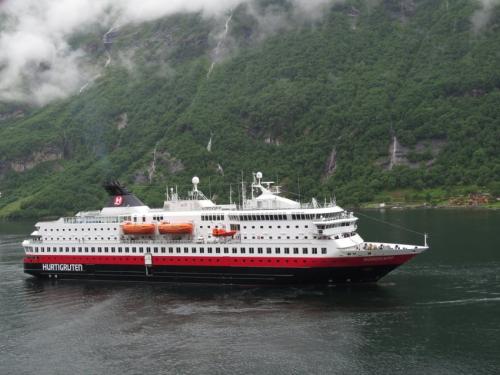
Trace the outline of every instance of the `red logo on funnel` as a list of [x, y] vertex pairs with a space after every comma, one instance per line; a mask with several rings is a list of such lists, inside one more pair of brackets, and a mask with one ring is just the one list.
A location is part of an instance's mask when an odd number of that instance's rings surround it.
[[120, 206], [123, 202], [123, 197], [121, 196], [115, 196], [114, 201], [114, 205], [116, 206]]

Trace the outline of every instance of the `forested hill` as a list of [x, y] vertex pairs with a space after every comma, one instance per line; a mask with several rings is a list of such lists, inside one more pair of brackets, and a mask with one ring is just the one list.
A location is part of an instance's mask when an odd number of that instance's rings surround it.
[[492, 7], [487, 21], [478, 26], [473, 17], [480, 3], [470, 0], [414, 0], [346, 1], [330, 5], [317, 15], [303, 16], [287, 1], [264, 0], [241, 5], [218, 18], [194, 13], [178, 14], [145, 23], [124, 25], [110, 33], [97, 27], [74, 34], [71, 44], [88, 52], [88, 61], [101, 69], [94, 79], [71, 96], [41, 106], [3, 101], [0, 107], [0, 216], [46, 216], [70, 213], [80, 209], [99, 208], [106, 198], [101, 185], [106, 179], [118, 178], [150, 205], [161, 205], [166, 184], [187, 190], [192, 176], [199, 175], [202, 190], [224, 203], [231, 183], [235, 198], [242, 172], [248, 181], [252, 172], [262, 171], [266, 180], [277, 180], [292, 198], [300, 191], [302, 199], [336, 196], [341, 205], [391, 199], [391, 192], [400, 191], [430, 199], [439, 191], [442, 196], [479, 191], [500, 194], [500, 8]]

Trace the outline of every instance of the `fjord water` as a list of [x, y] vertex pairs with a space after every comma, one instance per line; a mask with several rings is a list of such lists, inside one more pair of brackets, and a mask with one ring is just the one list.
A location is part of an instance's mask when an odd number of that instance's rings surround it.
[[[230, 286], [64, 281], [40, 281], [23, 274], [21, 241], [33, 229], [30, 223], [0, 223], [0, 374], [136, 374], [140, 373], [187, 374], [302, 374], [307, 373], [328, 374], [491, 374], [500, 372], [500, 211], [462, 210], [362, 211], [366, 215], [424, 232], [429, 231], [431, 249], [387, 276], [376, 285], [317, 287], [238, 287]], [[361, 217], [360, 232], [366, 239], [377, 241], [422, 242], [422, 237]]]

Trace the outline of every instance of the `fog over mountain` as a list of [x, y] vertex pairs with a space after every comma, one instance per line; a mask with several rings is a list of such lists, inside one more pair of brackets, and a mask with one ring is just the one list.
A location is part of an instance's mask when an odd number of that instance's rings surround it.
[[[0, 3], [0, 18], [2, 22], [0, 29], [0, 101], [18, 101], [41, 105], [77, 92], [80, 87], [98, 74], [95, 69], [101, 69], [85, 60], [85, 51], [71, 48], [69, 38], [76, 33], [92, 26], [98, 26], [105, 30], [132, 23], [139, 23], [152, 20], [180, 12], [199, 12], [206, 17], [219, 17], [248, 0], [172, 0], [168, 1], [148, 0], [139, 1], [135, 0], [115, 1], [109, 0], [74, 0], [70, 1], [48, 0], [8, 0]], [[289, 2], [300, 14], [310, 17], [320, 16], [322, 7], [327, 4], [341, 1], [323, 0], [293, 0]]]

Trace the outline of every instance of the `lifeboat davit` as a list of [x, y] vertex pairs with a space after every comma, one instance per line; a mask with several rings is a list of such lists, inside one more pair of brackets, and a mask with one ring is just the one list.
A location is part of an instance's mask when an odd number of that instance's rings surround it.
[[120, 225], [124, 234], [131, 235], [149, 235], [154, 234], [156, 229], [156, 225], [152, 223], [139, 223], [125, 222]]
[[230, 231], [220, 228], [214, 228], [212, 231], [212, 235], [216, 237], [230, 237], [234, 236], [237, 232], [236, 230], [228, 230]]
[[159, 225], [159, 233], [162, 234], [192, 234], [193, 230], [193, 224], [189, 223], [175, 223], [161, 222]]

